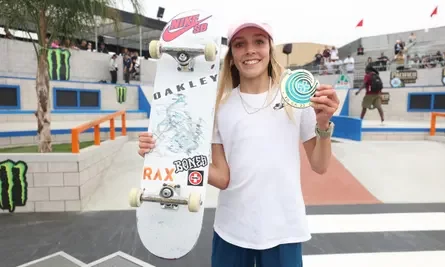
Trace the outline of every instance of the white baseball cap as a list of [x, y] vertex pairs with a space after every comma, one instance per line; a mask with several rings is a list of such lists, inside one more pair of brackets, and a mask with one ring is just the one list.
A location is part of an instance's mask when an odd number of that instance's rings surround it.
[[243, 21], [245, 22], [240, 22], [232, 25], [229, 29], [227, 36], [229, 45], [231, 41], [236, 34], [243, 29], [249, 27], [253, 27], [258, 28], [266, 32], [270, 37], [273, 41], [273, 32], [271, 26], [268, 24], [263, 22], [251, 21]]

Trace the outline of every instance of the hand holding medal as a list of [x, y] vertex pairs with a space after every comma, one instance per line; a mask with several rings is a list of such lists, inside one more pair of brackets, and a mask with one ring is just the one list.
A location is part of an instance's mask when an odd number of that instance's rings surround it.
[[295, 108], [306, 108], [312, 106], [315, 111], [318, 125], [322, 127], [329, 124], [330, 119], [338, 108], [339, 104], [339, 100], [335, 91], [331, 85], [320, 84], [309, 71], [300, 69], [292, 71], [288, 70], [283, 74], [281, 81], [280, 88], [283, 99], [287, 104]]

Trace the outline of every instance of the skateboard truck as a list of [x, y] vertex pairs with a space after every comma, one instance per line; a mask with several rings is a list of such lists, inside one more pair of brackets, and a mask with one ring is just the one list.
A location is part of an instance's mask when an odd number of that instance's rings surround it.
[[164, 46], [157, 40], [152, 40], [149, 45], [149, 52], [152, 58], [159, 59], [162, 55], [164, 53], [168, 54], [174, 58], [178, 63], [177, 71], [194, 71], [195, 58], [200, 55], [204, 54], [206, 61], [214, 61], [217, 54], [217, 50], [216, 45], [212, 42], [206, 44], [204, 48], [198, 48], [176, 47]]
[[130, 192], [129, 198], [129, 202], [131, 207], [138, 207], [142, 205], [142, 202], [153, 202], [160, 203], [162, 208], [178, 209], [178, 205], [187, 205], [190, 212], [198, 212], [202, 203], [199, 193], [193, 192], [190, 193], [188, 198], [184, 198], [179, 196], [180, 185], [163, 184], [163, 185], [158, 195], [154, 195], [144, 194], [144, 190], [137, 188], [133, 188]]

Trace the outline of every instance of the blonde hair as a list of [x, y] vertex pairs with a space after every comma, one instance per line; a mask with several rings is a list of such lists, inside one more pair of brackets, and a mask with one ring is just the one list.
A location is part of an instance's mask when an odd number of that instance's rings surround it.
[[[215, 113], [215, 117], [218, 111], [220, 106], [230, 95], [233, 89], [239, 86], [240, 82], [240, 77], [239, 72], [235, 65], [232, 65], [233, 58], [232, 51], [230, 44], [229, 43], [229, 48], [225, 57], [224, 60], [220, 75], [219, 83], [216, 101]], [[273, 41], [269, 39], [270, 51], [270, 61], [268, 65], [268, 76], [271, 77], [272, 88], [279, 88], [280, 84], [281, 76], [284, 70], [284, 68], [280, 65], [276, 59], [275, 51]], [[289, 118], [293, 121], [293, 110], [288, 104], [284, 108]]]

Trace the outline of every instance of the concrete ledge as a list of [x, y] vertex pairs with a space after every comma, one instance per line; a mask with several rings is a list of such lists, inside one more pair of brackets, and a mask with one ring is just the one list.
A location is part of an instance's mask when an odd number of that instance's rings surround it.
[[[102, 183], [104, 172], [110, 167], [116, 155], [128, 140], [128, 136], [119, 136], [113, 141], [109, 140], [105, 141], [99, 146], [93, 146], [82, 149], [79, 154], [63, 153], [48, 153], [40, 154], [36, 153], [10, 154], [0, 154], [0, 162], [10, 160], [16, 163], [20, 161], [24, 162], [27, 166], [27, 170], [25, 174], [27, 183], [27, 201], [25, 205], [20, 207], [18, 202], [14, 212], [49, 212], [72, 211], [81, 211], [91, 196]], [[0, 210], [0, 214], [9, 212], [6, 210]], [[20, 186], [20, 184], [16, 184], [13, 186]], [[13, 177], [16, 181], [18, 177]]]
[[[382, 141], [386, 140], [391, 141], [409, 141], [430, 140], [429, 132], [363, 132], [362, 135], [362, 140], [365, 141], [369, 140], [378, 141]], [[445, 137], [445, 133], [441, 132], [435, 135]]]
[[[114, 113], [116, 111], [102, 111], [87, 113], [83, 113], [82, 114], [80, 110], [76, 112], [56, 112], [52, 111], [51, 116], [51, 121], [79, 121], [79, 125], [86, 122], [97, 119], [99, 117]], [[2, 113], [0, 109], [0, 123], [17, 122], [34, 122], [37, 124], [35, 115], [31, 112], [25, 113], [19, 111], [16, 113], [12, 112], [8, 113]], [[136, 111], [127, 111], [126, 118], [127, 120], [138, 119], [145, 119], [148, 117], [144, 111]], [[114, 119], [121, 121], [120, 115]]]
[[427, 140], [434, 141], [442, 143], [445, 143], [445, 133], [444, 135], [428, 136], [426, 138]]
[[[23, 136], [6, 136], [4, 137], [0, 136], [0, 148], [35, 145], [38, 141], [36, 135], [27, 135], [23, 134]], [[71, 142], [71, 134], [70, 130], [52, 130], [52, 138], [53, 144], [57, 144]], [[143, 131], [146, 131], [146, 129], [138, 128], [127, 128], [127, 133], [129, 140], [138, 140], [138, 134]], [[79, 137], [80, 141], [85, 141], [94, 140], [94, 136], [93, 129], [90, 129], [85, 132], [81, 133]], [[105, 140], [110, 138], [109, 128], [101, 128], [101, 139]], [[121, 136], [121, 129], [116, 129], [116, 136]]]

